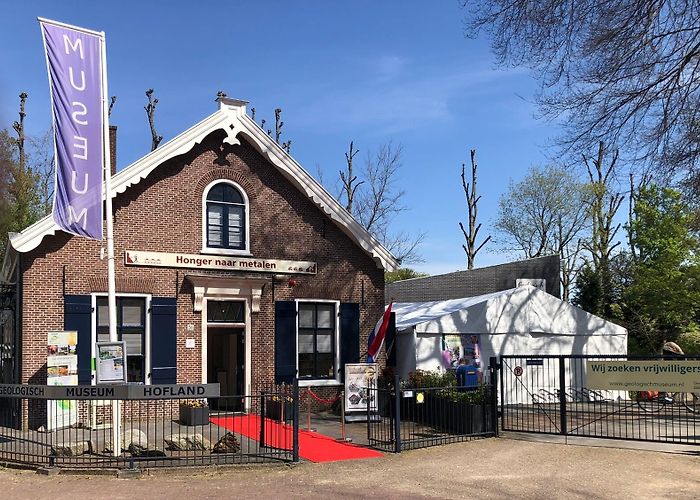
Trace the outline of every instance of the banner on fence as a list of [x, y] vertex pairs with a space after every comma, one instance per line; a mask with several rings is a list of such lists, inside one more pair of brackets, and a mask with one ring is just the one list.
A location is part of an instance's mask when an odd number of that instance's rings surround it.
[[376, 391], [369, 391], [369, 387], [377, 388], [378, 372], [376, 363], [346, 363], [345, 368], [345, 397], [344, 401], [346, 418], [348, 420], [354, 420], [365, 419], [367, 414], [368, 404], [370, 411], [375, 412], [377, 411]]
[[79, 400], [137, 400], [148, 399], [155, 400], [178, 399], [193, 399], [216, 398], [220, 397], [220, 386], [217, 382], [207, 384], [177, 384], [155, 385], [132, 384], [92, 386], [61, 386], [14, 384], [0, 384], [0, 398], [59, 400], [67, 399], [72, 401]]
[[638, 391], [691, 392], [700, 392], [700, 361], [672, 360], [640, 360], [628, 361], [624, 360], [606, 361], [587, 360], [587, 379], [586, 386], [592, 389]]

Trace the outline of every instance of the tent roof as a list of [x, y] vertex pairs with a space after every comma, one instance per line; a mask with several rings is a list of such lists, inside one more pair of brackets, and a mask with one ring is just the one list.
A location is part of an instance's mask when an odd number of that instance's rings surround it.
[[398, 331], [418, 324], [434, 320], [446, 315], [468, 308], [471, 306], [487, 301], [490, 297], [500, 296], [507, 292], [511, 292], [513, 290], [508, 290], [499, 292], [471, 297], [438, 301], [416, 302], [409, 302], [395, 303], [392, 308], [396, 316], [396, 327]]
[[396, 328], [401, 331], [414, 326], [419, 333], [471, 334], [488, 333], [492, 334], [507, 333], [534, 333], [564, 335], [627, 335], [626, 329], [587, 312], [532, 286], [522, 286], [502, 291], [473, 297], [440, 301], [409, 303], [394, 303], [393, 310], [396, 314]]

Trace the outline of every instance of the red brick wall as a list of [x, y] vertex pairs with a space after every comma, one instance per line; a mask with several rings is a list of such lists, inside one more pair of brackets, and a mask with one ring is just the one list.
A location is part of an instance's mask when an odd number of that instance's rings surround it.
[[[188, 273], [238, 277], [247, 276], [240, 272], [137, 267], [124, 267], [124, 249], [200, 254], [202, 246], [202, 196], [204, 187], [215, 178], [230, 179], [241, 185], [248, 195], [250, 204], [250, 247], [254, 257], [318, 262], [318, 274], [294, 276], [299, 285], [293, 288], [284, 281], [274, 283], [275, 300], [298, 298], [321, 298], [360, 303], [360, 351], [364, 351], [367, 336], [383, 309], [383, 273], [369, 256], [349, 239], [329, 218], [290, 183], [252, 147], [244, 142], [238, 146], [222, 145], [223, 131], [212, 134], [190, 152], [165, 163], [138, 184], [129, 188], [115, 200], [115, 249], [117, 292], [144, 292], [159, 296], [177, 297], [178, 383], [197, 383], [201, 381], [201, 316], [193, 311], [192, 287], [182, 279]], [[22, 382], [45, 383], [46, 334], [49, 330], [63, 330], [63, 273], [65, 273], [65, 294], [86, 294], [106, 290], [106, 260], [100, 260], [101, 243], [57, 232], [55, 236], [46, 236], [38, 248], [22, 256], [23, 304], [22, 327]], [[259, 311], [251, 317], [252, 382], [256, 386], [270, 385], [274, 380], [274, 319], [273, 286], [265, 285]], [[185, 349], [185, 338], [195, 338], [197, 349]], [[248, 273], [250, 277], [261, 278], [263, 273]], [[193, 333], [185, 330], [190, 324], [196, 329]]]

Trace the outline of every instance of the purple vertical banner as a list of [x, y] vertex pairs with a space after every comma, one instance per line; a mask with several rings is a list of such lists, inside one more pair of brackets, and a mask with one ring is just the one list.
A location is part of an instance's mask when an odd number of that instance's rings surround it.
[[56, 169], [53, 220], [66, 232], [98, 240], [103, 239], [103, 170], [104, 166], [102, 80], [101, 44], [104, 40], [103, 35], [40, 20], [46, 53], [50, 85], [53, 117]]

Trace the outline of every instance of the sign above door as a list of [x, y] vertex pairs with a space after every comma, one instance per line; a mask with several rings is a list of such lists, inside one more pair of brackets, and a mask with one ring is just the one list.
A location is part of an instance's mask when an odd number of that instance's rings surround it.
[[263, 272], [279, 274], [317, 274], [317, 263], [308, 261], [298, 261], [233, 257], [226, 256], [157, 252], [153, 252], [133, 250], [126, 250], [124, 260], [126, 266], [134, 266], [175, 267], [198, 269], [230, 270], [252, 272]]

